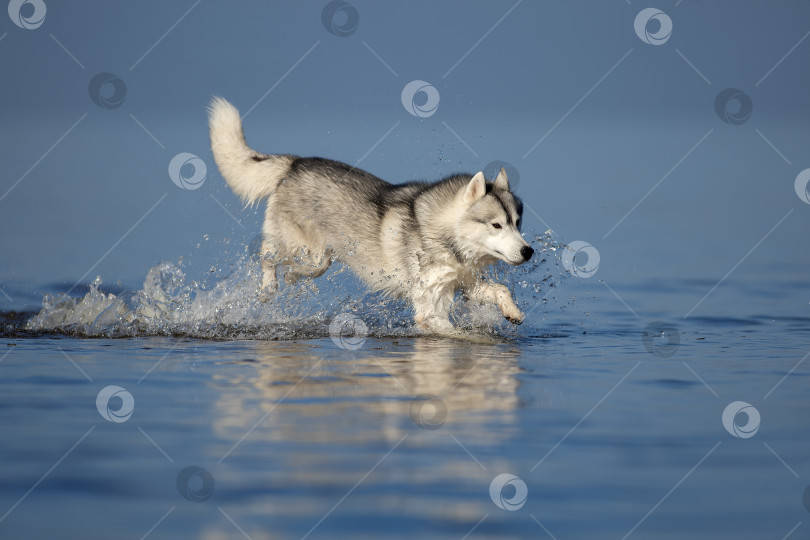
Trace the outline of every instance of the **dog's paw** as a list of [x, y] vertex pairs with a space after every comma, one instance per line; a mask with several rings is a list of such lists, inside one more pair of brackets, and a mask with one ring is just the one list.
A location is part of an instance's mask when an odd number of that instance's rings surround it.
[[258, 298], [261, 303], [266, 303], [272, 299], [276, 292], [277, 288], [265, 287], [258, 290]]
[[416, 319], [417, 327], [420, 331], [430, 334], [441, 335], [448, 335], [454, 333], [455, 329], [448, 319], [439, 317], [432, 316], [425, 319]]
[[521, 312], [518, 308], [514, 308], [516, 309], [506, 311], [503, 313], [505, 318], [510, 322], [517, 325], [521, 324], [524, 320], [525, 316], [523, 312]]
[[269, 301], [275, 294], [278, 290], [278, 281], [265, 280], [262, 284], [258, 291], [258, 298], [260, 302], [265, 303]]

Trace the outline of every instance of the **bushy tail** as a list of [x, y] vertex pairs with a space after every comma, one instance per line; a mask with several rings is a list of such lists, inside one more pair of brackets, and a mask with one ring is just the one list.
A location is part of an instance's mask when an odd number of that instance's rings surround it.
[[288, 171], [294, 157], [290, 155], [269, 155], [260, 153], [250, 149], [245, 140], [240, 116], [238, 110], [226, 100], [216, 96], [208, 107], [211, 144], [214, 157], [221, 173], [232, 190], [247, 204], [254, 204], [271, 195]]

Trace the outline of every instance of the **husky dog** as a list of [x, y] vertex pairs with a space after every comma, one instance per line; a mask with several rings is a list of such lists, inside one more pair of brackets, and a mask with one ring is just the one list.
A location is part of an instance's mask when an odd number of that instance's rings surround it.
[[285, 282], [292, 283], [303, 277], [315, 278], [322, 275], [334, 260], [347, 264], [369, 287], [412, 302], [418, 327], [434, 332], [453, 331], [447, 315], [457, 289], [473, 300], [497, 304], [507, 320], [519, 325], [524, 317], [505, 285], [484, 281], [481, 271], [499, 259], [515, 266], [530, 260], [533, 250], [520, 234], [522, 202], [510, 192], [506, 171], [502, 168], [493, 183], [487, 183], [483, 173], [454, 175], [435, 183], [417, 182], [395, 185], [343, 163], [317, 157], [307, 158], [284, 154], [270, 155], [251, 150], [246, 143], [238, 110], [223, 98], [214, 98], [208, 110], [212, 151], [220, 172], [230, 187], [247, 205], [267, 199], [262, 248], [263, 287], [272, 291], [278, 288], [277, 265], [286, 265]]

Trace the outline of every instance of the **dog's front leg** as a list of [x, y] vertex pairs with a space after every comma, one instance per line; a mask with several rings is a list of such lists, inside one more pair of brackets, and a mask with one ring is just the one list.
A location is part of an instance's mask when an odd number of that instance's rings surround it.
[[521, 324], [525, 316], [515, 303], [508, 288], [502, 284], [492, 283], [485, 281], [478, 281], [475, 285], [465, 290], [469, 298], [477, 301], [496, 304], [500, 309], [504, 317], [511, 322], [515, 324]]
[[424, 291], [418, 291], [419, 287], [415, 287], [418, 293], [411, 296], [415, 313], [415, 321], [419, 329], [429, 332], [440, 334], [448, 334], [453, 332], [454, 328], [449, 319], [449, 307], [452, 300], [452, 292], [433, 289], [429, 289]]

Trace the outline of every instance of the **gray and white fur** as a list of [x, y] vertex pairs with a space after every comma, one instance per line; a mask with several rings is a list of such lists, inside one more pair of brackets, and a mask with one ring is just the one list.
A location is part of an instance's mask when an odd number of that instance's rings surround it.
[[528, 261], [534, 252], [520, 233], [522, 202], [510, 192], [506, 173], [502, 168], [493, 183], [487, 183], [482, 172], [450, 176], [436, 183], [418, 182], [392, 185], [371, 174], [337, 161], [282, 154], [270, 155], [253, 151], [246, 143], [238, 110], [222, 98], [214, 98], [209, 108], [209, 128], [214, 159], [229, 186], [247, 205], [267, 200], [262, 243], [263, 287], [271, 291], [278, 289], [277, 265], [288, 266], [284, 281], [292, 283], [303, 277], [315, 278], [323, 274], [334, 260], [347, 264], [369, 287], [410, 301], [414, 309], [416, 323], [423, 329], [442, 333], [453, 330], [447, 315], [456, 291], [460, 289], [471, 300], [497, 304], [506, 318], [517, 324], [525, 318], [505, 286], [484, 280], [481, 271], [499, 259], [515, 266]]

